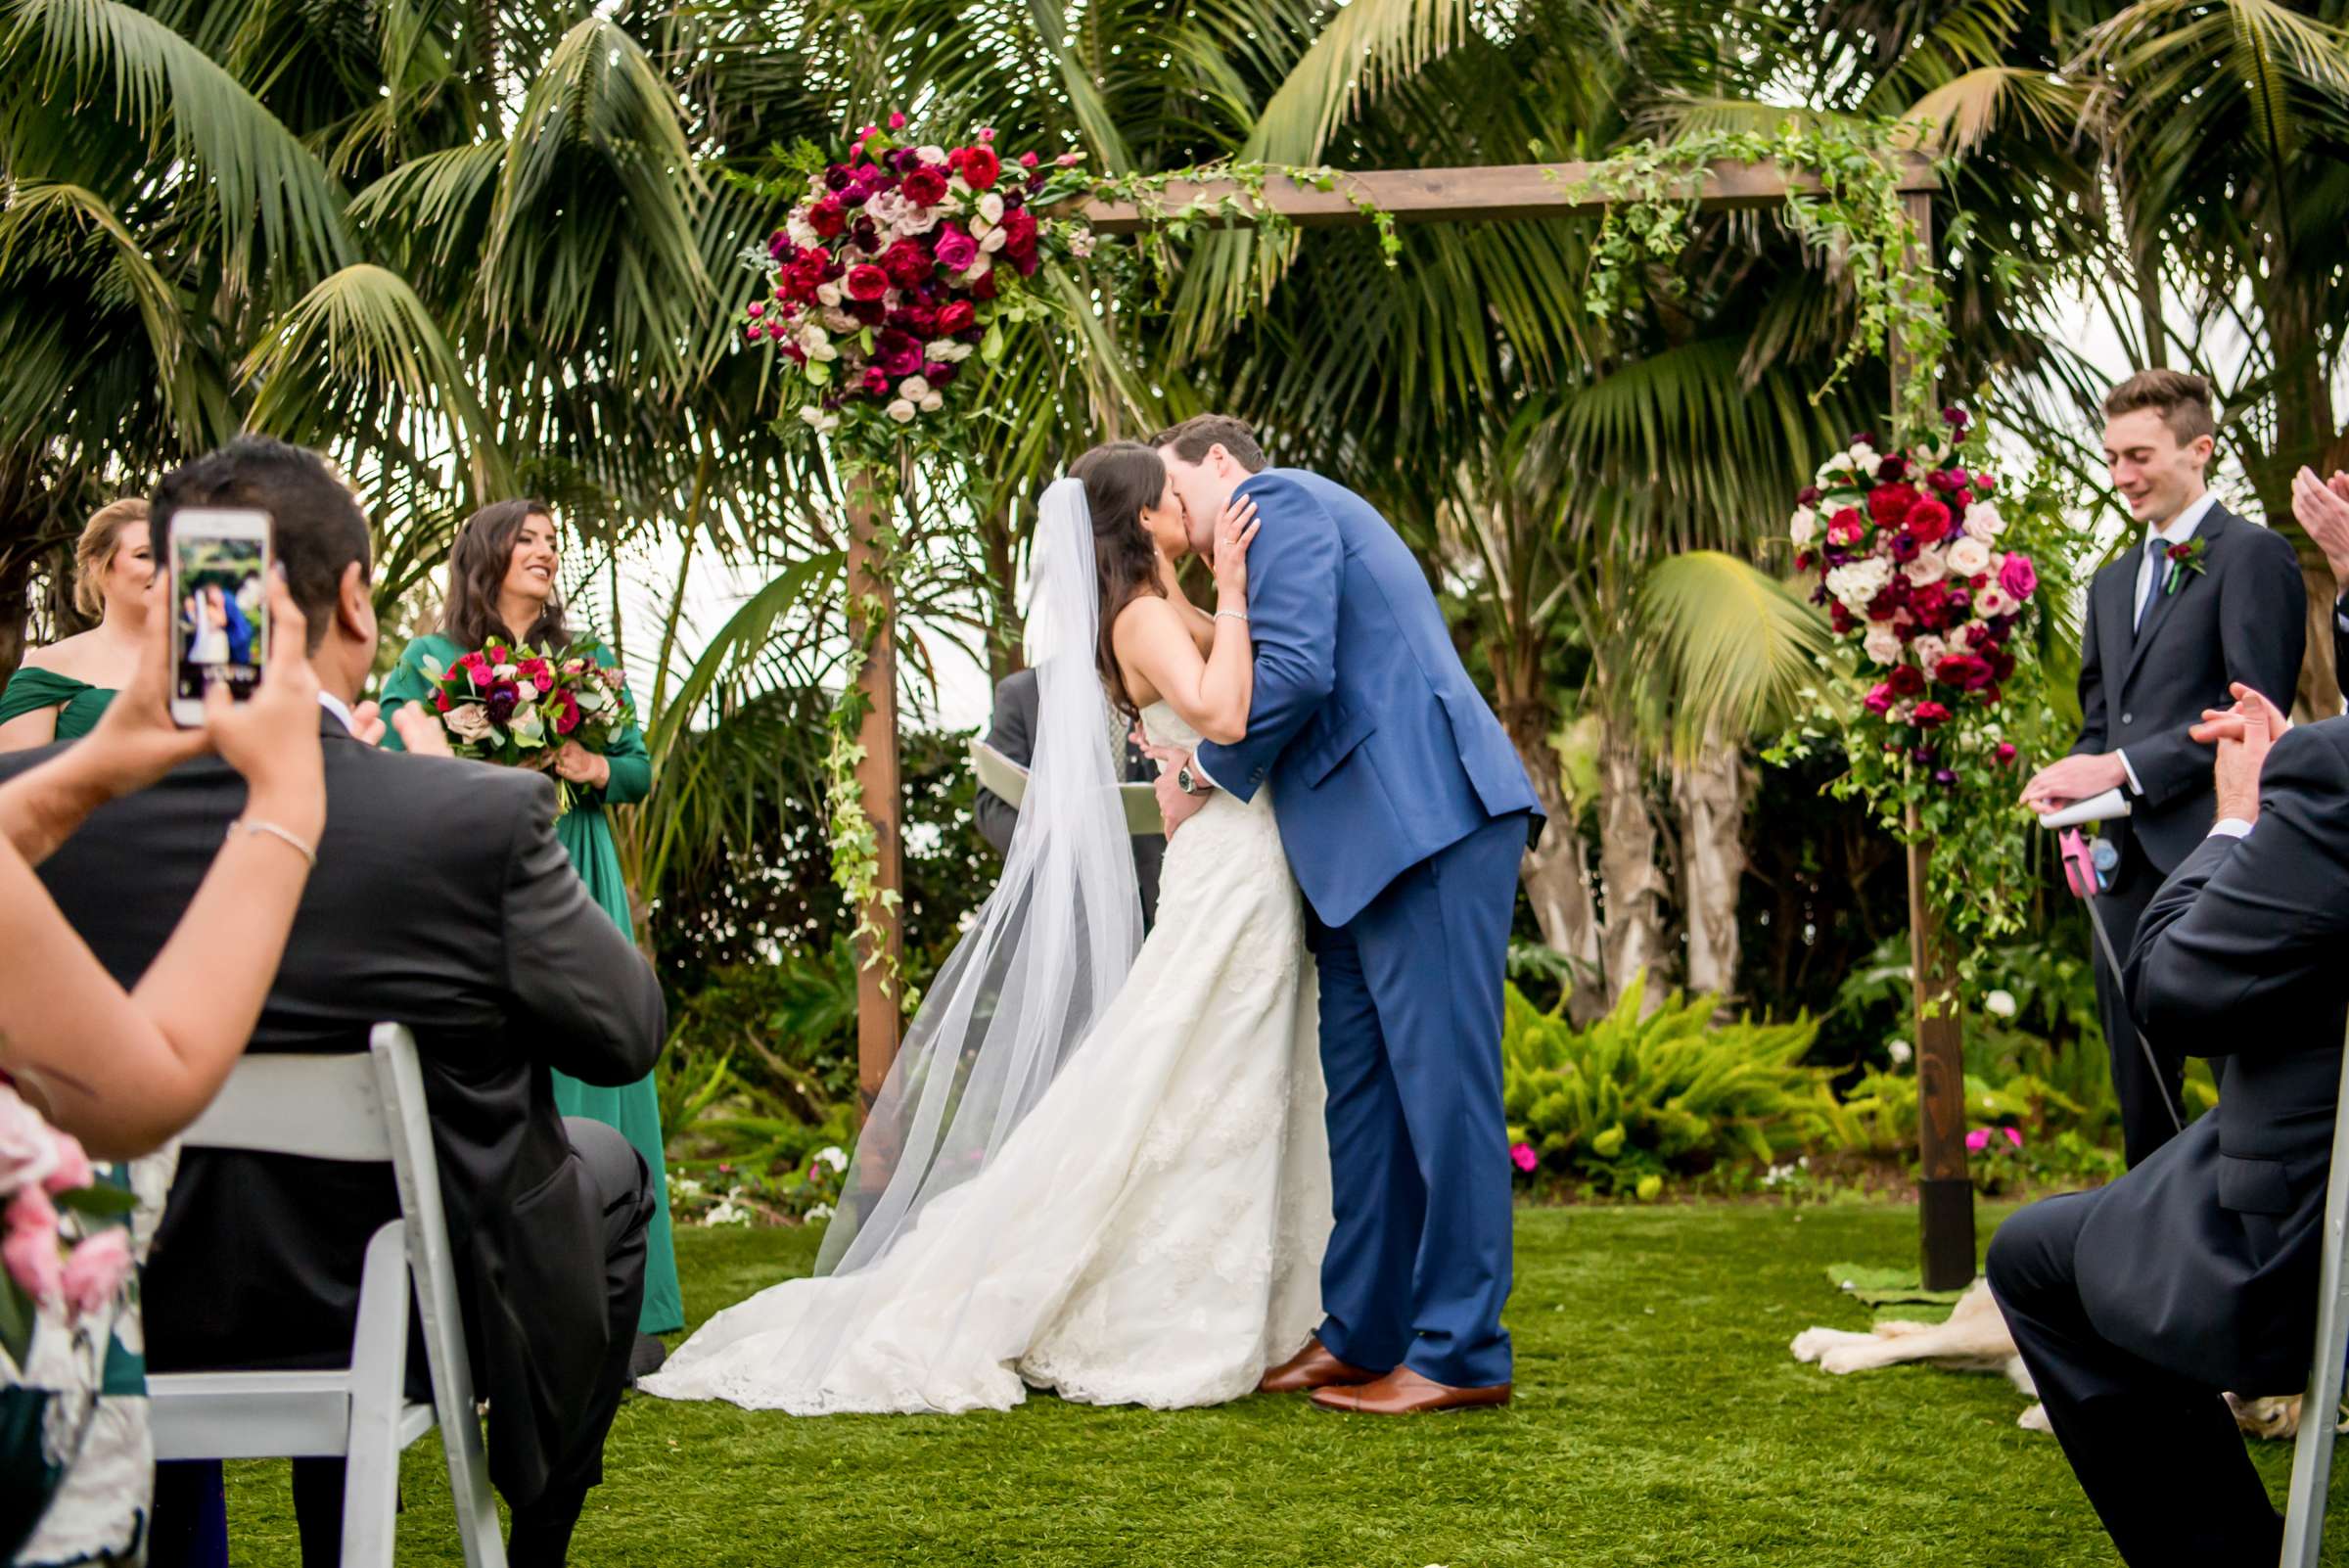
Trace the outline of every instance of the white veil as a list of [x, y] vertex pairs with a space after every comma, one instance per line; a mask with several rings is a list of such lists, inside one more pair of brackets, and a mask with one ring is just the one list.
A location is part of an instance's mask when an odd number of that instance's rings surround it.
[[[1100, 608], [1089, 512], [1082, 482], [1063, 478], [1046, 488], [1040, 504], [1026, 639], [1039, 687], [1033, 761], [1001, 880], [936, 977], [870, 1113], [846, 1176], [843, 1201], [818, 1252], [817, 1274], [851, 1275], [885, 1255], [937, 1201], [988, 1168], [1120, 989], [1141, 944], [1139, 898], [1112, 746], [1116, 731], [1096, 667]], [[804, 1349], [826, 1358], [841, 1335], [818, 1332]]]

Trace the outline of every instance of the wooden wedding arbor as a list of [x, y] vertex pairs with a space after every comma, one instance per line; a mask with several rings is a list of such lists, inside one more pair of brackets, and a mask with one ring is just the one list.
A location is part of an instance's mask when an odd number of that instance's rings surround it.
[[[1343, 173], [1329, 190], [1272, 175], [1259, 194], [1228, 180], [1169, 184], [1160, 210], [1173, 213], [1201, 203], [1214, 214], [1190, 218], [1213, 226], [1244, 223], [1267, 208], [1299, 227], [1362, 226], [1382, 212], [1398, 223], [1516, 220], [1602, 214], [1611, 203], [1592, 193], [1593, 164], [1556, 163]], [[903, 1022], [888, 981], [901, 955], [901, 786], [891, 584], [874, 570], [876, 534], [888, 520], [867, 493], [851, 497], [849, 571], [852, 603], [878, 604], [879, 624], [851, 628], [873, 649], [858, 682], [870, 705], [857, 736], [863, 753], [857, 778], [876, 840], [877, 893], [865, 916], [882, 935], [859, 949], [859, 1080], [863, 1104], [869, 1108], [896, 1057]], [[1973, 1278], [1975, 1250], [1972, 1197], [1966, 1167], [1961, 1029], [1950, 965], [1926, 893], [1928, 845], [1911, 844], [1908, 857], [1918, 1072], [1922, 1276], [1927, 1289], [1958, 1289]], [[1788, 177], [1773, 164], [1716, 162], [1694, 196], [1703, 210], [1754, 209], [1781, 205], [1790, 193], [1817, 188], [1814, 181]], [[1898, 189], [1923, 253], [1932, 253], [1932, 197], [1939, 183], [1925, 159], [1911, 155], [1902, 162]], [[1082, 212], [1097, 234], [1133, 234], [1151, 225], [1155, 215], [1130, 203], [1087, 203]], [[1901, 344], [1889, 345], [1896, 405], [1905, 364]], [[875, 945], [885, 948], [883, 965], [873, 963]]]

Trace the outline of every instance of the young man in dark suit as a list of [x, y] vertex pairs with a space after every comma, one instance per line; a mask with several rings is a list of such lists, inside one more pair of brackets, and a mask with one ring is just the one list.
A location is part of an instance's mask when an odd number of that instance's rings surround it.
[[[2080, 681], [2083, 729], [2069, 756], [2040, 770], [2024, 787], [2023, 804], [2043, 812], [2119, 787], [2130, 798], [2131, 815], [2104, 824], [2103, 835], [2118, 853], [2097, 906], [2116, 954], [2127, 955], [2146, 903], [2210, 826], [2212, 804], [2211, 753], [2188, 733], [2206, 710], [2227, 708], [2232, 683], [2288, 695], [2295, 687], [2305, 644], [2306, 595], [2295, 553], [2281, 536], [2234, 516], [2206, 486], [2216, 435], [2209, 387], [2200, 377], [2157, 369], [2133, 376], [2105, 398], [2104, 452], [2114, 486], [2142, 530], [2133, 549], [2096, 575], [2086, 601]], [[2176, 1133], [2183, 1060], [2156, 1047], [2157, 1071], [2140, 1043], [2121, 979], [2098, 957], [2096, 965], [2099, 1009], [2121, 1112], [2126, 1162], [2134, 1168]]]
[[2128, 975], [2140, 1022], [2164, 1052], [2225, 1058], [2225, 1091], [2217, 1107], [2110, 1186], [2035, 1203], [2004, 1222], [1989, 1249], [1987, 1276], [2067, 1457], [2124, 1559], [2131, 1566], [2275, 1563], [2282, 1529], [2222, 1394], [2276, 1395], [2304, 1387], [2314, 1341], [2320, 1246], [2349, 992], [2349, 718], [2295, 727], [2247, 688], [2234, 712], [2200, 727], [2216, 745], [2216, 822], [2159, 891], [2143, 916]]
[[[369, 713], [352, 711], [377, 653], [366, 521], [353, 497], [316, 454], [250, 435], [166, 476], [153, 500], [159, 555], [183, 508], [215, 505], [258, 508], [272, 517], [275, 555], [305, 617], [322, 704], [328, 820], [282, 962], [249, 1048], [260, 1051], [360, 1051], [377, 1021], [407, 1023], [418, 1040], [476, 1384], [489, 1404], [488, 1471], [512, 1510], [510, 1560], [519, 1568], [561, 1565], [627, 1379], [653, 1197], [644, 1164], [615, 1131], [556, 1112], [550, 1067], [593, 1084], [630, 1084], [652, 1069], [665, 1038], [664, 996], [648, 964], [590, 897], [554, 833], [554, 783], [543, 774], [376, 749]], [[149, 1365], [161, 1371], [334, 1365], [348, 1356], [364, 1246], [398, 1208], [389, 1169], [204, 1149], [184, 1155], [142, 1284]], [[62, 910], [118, 982], [134, 985], [170, 933], [244, 801], [242, 778], [208, 758], [100, 810], [39, 871]], [[294, 1492], [306, 1566], [340, 1559], [342, 1463], [298, 1460]], [[157, 1561], [188, 1548], [170, 1514], [204, 1506], [197, 1467], [167, 1466], [157, 1508]], [[36, 750], [0, 759], [0, 777], [42, 760]]]
[[[986, 744], [1025, 768], [1032, 763], [1038, 698], [1037, 679], [1033, 669], [1013, 672], [996, 686], [994, 709]], [[1163, 834], [1136, 835], [1130, 838], [1145, 933], [1154, 922], [1166, 840]], [[1007, 854], [1020, 808], [982, 786], [975, 793], [975, 812], [980, 830], [999, 854]], [[1154, 783], [1159, 769], [1128, 736], [1121, 759], [1126, 782]]]

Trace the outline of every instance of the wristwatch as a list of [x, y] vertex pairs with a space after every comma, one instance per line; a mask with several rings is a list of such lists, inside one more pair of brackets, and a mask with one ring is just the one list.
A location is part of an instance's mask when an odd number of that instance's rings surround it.
[[1175, 780], [1179, 790], [1186, 795], [1195, 796], [1204, 792], [1198, 787], [1198, 781], [1190, 765], [1186, 763], [1178, 769]]

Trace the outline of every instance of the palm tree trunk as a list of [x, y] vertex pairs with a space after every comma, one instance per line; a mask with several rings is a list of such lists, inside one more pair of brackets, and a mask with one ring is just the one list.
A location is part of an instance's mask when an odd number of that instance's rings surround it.
[[1747, 858], [1741, 833], [1754, 779], [1739, 746], [1722, 741], [1717, 730], [1709, 727], [1697, 752], [1687, 759], [1674, 758], [1671, 790], [1681, 827], [1683, 917], [1686, 929], [1687, 984], [1692, 991], [1728, 997], [1735, 992], [1740, 962], [1738, 904]]
[[1619, 999], [1643, 970], [1656, 982], [1646, 988], [1647, 1008], [1661, 1004], [1670, 966], [1664, 944], [1664, 920], [1669, 888], [1657, 861], [1657, 830], [1646, 797], [1648, 768], [1631, 716], [1607, 715], [1601, 717], [1599, 859], [1604, 917], [1600, 941], [1610, 1005]]
[[1596, 910], [1588, 874], [1588, 849], [1562, 788], [1560, 760], [1543, 726], [1511, 724], [1503, 717], [1547, 820], [1539, 845], [1528, 853], [1521, 873], [1525, 893], [1546, 946], [1570, 960], [1574, 981], [1568, 999], [1569, 1015], [1580, 1025], [1604, 1014], [1607, 1002]]

